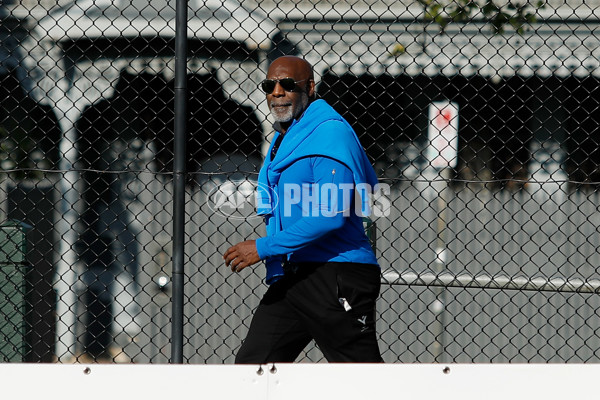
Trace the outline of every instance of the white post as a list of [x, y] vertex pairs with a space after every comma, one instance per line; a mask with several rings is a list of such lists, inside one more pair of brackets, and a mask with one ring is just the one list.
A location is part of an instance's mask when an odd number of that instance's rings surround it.
[[[429, 168], [439, 171], [432, 186], [436, 189], [438, 215], [437, 220], [437, 229], [435, 271], [438, 276], [446, 272], [448, 255], [446, 235], [448, 212], [447, 212], [450, 188], [451, 168], [456, 167], [458, 156], [458, 104], [448, 101], [436, 101], [429, 106], [429, 115], [428, 136], [429, 144], [426, 150], [426, 155], [429, 161]], [[434, 288], [436, 298], [430, 307], [431, 312], [435, 315], [436, 321], [433, 331], [435, 336], [432, 352], [435, 362], [443, 362], [444, 348], [443, 338], [445, 327], [444, 315], [445, 303], [445, 288]]]
[[79, 180], [79, 173], [74, 169], [74, 165], [79, 155], [75, 145], [77, 133], [75, 127], [75, 122], [81, 113], [68, 98], [66, 91], [64, 97], [55, 103], [60, 114], [59, 122], [63, 135], [59, 145], [60, 157], [59, 168], [63, 175], [59, 185], [60, 194], [58, 219], [56, 223], [56, 229], [59, 239], [54, 286], [57, 293], [56, 347], [55, 351], [58, 361], [65, 361], [73, 357], [75, 353], [76, 335], [76, 313], [77, 295], [75, 286], [79, 276], [78, 259], [75, 247], [78, 237], [75, 227], [79, 219], [79, 215], [76, 205], [80, 197], [77, 187]]

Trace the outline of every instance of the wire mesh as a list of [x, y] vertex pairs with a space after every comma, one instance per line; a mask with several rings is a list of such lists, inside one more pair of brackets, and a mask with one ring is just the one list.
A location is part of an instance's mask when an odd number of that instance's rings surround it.
[[[257, 88], [272, 60], [285, 54], [303, 55], [314, 67], [318, 96], [333, 106], [354, 127], [382, 183], [389, 185], [386, 214], [375, 219], [373, 240], [383, 277], [376, 329], [385, 362], [598, 362], [600, 357], [600, 255], [599, 135], [600, 69], [600, 1], [564, 1], [530, 2], [357, 0], [346, 4], [333, 1], [189, 0], [187, 71], [188, 99], [185, 212], [184, 362], [189, 363], [232, 363], [265, 288], [262, 265], [232, 275], [224, 265], [221, 253], [237, 242], [266, 234], [251, 202], [260, 166], [274, 131], [264, 96]], [[171, 357], [174, 158], [175, 3], [167, 0], [126, 0], [29, 1], [0, 3], [0, 361], [51, 362], [167, 363]], [[309, 345], [299, 361], [325, 361], [317, 346]]]

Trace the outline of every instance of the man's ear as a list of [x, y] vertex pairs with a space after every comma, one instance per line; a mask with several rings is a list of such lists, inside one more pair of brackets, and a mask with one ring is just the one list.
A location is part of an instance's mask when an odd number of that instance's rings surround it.
[[312, 79], [310, 79], [307, 84], [307, 93], [310, 99], [315, 97], [315, 86], [316, 88], [315, 81]]

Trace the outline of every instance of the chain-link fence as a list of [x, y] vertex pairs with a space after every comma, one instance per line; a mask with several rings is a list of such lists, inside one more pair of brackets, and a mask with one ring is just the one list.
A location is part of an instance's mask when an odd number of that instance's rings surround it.
[[[265, 98], [257, 88], [273, 58], [286, 54], [302, 55], [314, 66], [318, 94], [340, 112], [355, 129], [382, 182], [390, 185], [386, 214], [368, 223], [382, 272], [382, 293], [378, 303], [378, 335], [385, 362], [597, 362], [600, 358], [600, 196], [597, 191], [600, 180], [600, 1], [415, 1], [362, 0], [352, 1], [188, 0], [186, 69], [184, 78], [188, 115], [177, 113], [176, 40], [176, 1], [132, 0], [24, 1], [0, 4], [0, 168], [0, 361], [167, 363], [172, 356], [173, 284], [174, 236], [183, 235], [183, 361], [189, 363], [231, 363], [247, 331], [253, 310], [266, 289], [262, 265], [233, 275], [223, 263], [222, 254], [232, 243], [266, 234], [250, 203], [261, 162], [273, 133]], [[184, 115], [186, 152], [176, 144], [175, 125]], [[313, 345], [302, 355], [302, 361], [322, 362], [322, 354]], [[185, 186], [178, 189], [176, 159], [185, 160]], [[185, 225], [176, 222], [177, 210], [184, 211]], [[183, 202], [174, 202], [183, 187]]]

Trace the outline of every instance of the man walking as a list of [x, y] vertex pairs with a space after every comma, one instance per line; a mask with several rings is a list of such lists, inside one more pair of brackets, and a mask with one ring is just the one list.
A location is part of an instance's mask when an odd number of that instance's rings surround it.
[[380, 269], [363, 228], [361, 212], [369, 208], [368, 189], [377, 185], [377, 178], [355, 133], [347, 122], [323, 100], [315, 100], [315, 83], [311, 64], [293, 55], [277, 58], [270, 66], [266, 79], [260, 84], [275, 122], [276, 134], [259, 176], [257, 212], [265, 218], [268, 236], [254, 240], [248, 240], [230, 247], [224, 254], [225, 263], [236, 273], [264, 259], [267, 267], [266, 283], [270, 285], [255, 313], [247, 336], [236, 357], [236, 363], [293, 362], [313, 338], [329, 362], [382, 362], [375, 329], [375, 305], [380, 289]]

